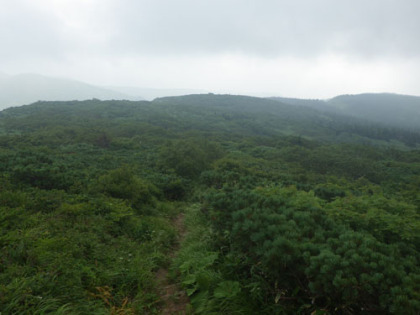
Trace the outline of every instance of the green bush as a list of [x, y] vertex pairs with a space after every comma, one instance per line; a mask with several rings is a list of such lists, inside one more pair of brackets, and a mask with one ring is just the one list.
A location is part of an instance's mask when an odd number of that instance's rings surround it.
[[107, 174], [102, 176], [98, 179], [98, 190], [111, 197], [127, 200], [133, 208], [139, 213], [146, 213], [150, 210], [149, 206], [153, 206], [155, 203], [155, 197], [158, 193], [157, 188], [150, 184], [134, 176], [132, 170], [126, 167], [124, 167], [111, 171]]

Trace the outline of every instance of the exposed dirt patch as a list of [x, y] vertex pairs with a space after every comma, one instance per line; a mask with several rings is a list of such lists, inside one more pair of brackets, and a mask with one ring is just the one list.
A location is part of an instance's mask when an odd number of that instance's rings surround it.
[[[157, 271], [156, 276], [158, 285], [159, 293], [162, 304], [161, 315], [183, 315], [187, 314], [187, 305], [189, 305], [189, 300], [184, 290], [180, 288], [179, 284], [171, 282], [168, 278], [168, 268], [162, 268]], [[184, 224], [184, 214], [182, 213], [177, 216], [173, 222], [174, 226], [178, 233], [178, 239], [177, 243], [173, 248], [169, 255], [171, 259], [175, 258], [180, 246], [180, 244], [184, 239], [186, 234], [186, 230]]]

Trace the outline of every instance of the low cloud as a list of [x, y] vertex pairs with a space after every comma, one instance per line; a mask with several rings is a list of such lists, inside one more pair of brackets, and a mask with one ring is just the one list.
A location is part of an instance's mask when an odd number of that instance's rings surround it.
[[[413, 81], [418, 79], [412, 72], [420, 73], [420, 18], [420, 2], [416, 0], [341, 0], [289, 0], [285, 1], [273, 0], [178, 0], [15, 0], [3, 1], [0, 13], [0, 38], [3, 46], [0, 52], [0, 71], [12, 73], [33, 72], [73, 77], [94, 83], [154, 86], [161, 84], [165, 87], [191, 87], [203, 89], [220, 86], [221, 81], [236, 87], [243, 83], [242, 91], [251, 87], [255, 90], [273, 92], [274, 85], [297, 86], [312, 93], [319, 89], [320, 77], [327, 85], [336, 86], [335, 82], [344, 82], [342, 87], [366, 84], [366, 91], [381, 88], [386, 89], [395, 78], [400, 78], [395, 86], [404, 86], [396, 90], [420, 94]], [[387, 79], [377, 76], [375, 83], [357, 78], [354, 68], [365, 72], [364, 76], [375, 81], [375, 74], [388, 75]], [[182, 86], [168, 86], [177, 82]], [[409, 69], [407, 63], [414, 67]]]

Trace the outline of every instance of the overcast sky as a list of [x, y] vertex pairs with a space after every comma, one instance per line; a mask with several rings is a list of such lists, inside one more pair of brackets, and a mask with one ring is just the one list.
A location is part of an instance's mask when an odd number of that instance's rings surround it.
[[391, 92], [420, 95], [420, 0], [0, 0], [0, 72], [9, 74], [34, 73], [71, 78], [99, 85], [138, 86], [156, 88], [188, 88], [231, 93], [316, 98], [328, 98], [340, 94], [352, 94], [364, 92]]

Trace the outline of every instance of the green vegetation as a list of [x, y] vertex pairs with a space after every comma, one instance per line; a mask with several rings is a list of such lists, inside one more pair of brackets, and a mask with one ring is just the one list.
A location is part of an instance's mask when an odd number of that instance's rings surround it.
[[[159, 314], [161, 308], [155, 274], [159, 268], [170, 266], [172, 278], [185, 288], [195, 314], [416, 314], [420, 312], [420, 133], [368, 124], [364, 121], [258, 98], [220, 95], [192, 95], [183, 97], [158, 99], [152, 102], [107, 101], [61, 102], [41, 102], [0, 112], [0, 311], [5, 314]], [[174, 260], [170, 254], [178, 238], [171, 220], [184, 211], [187, 236]]]

